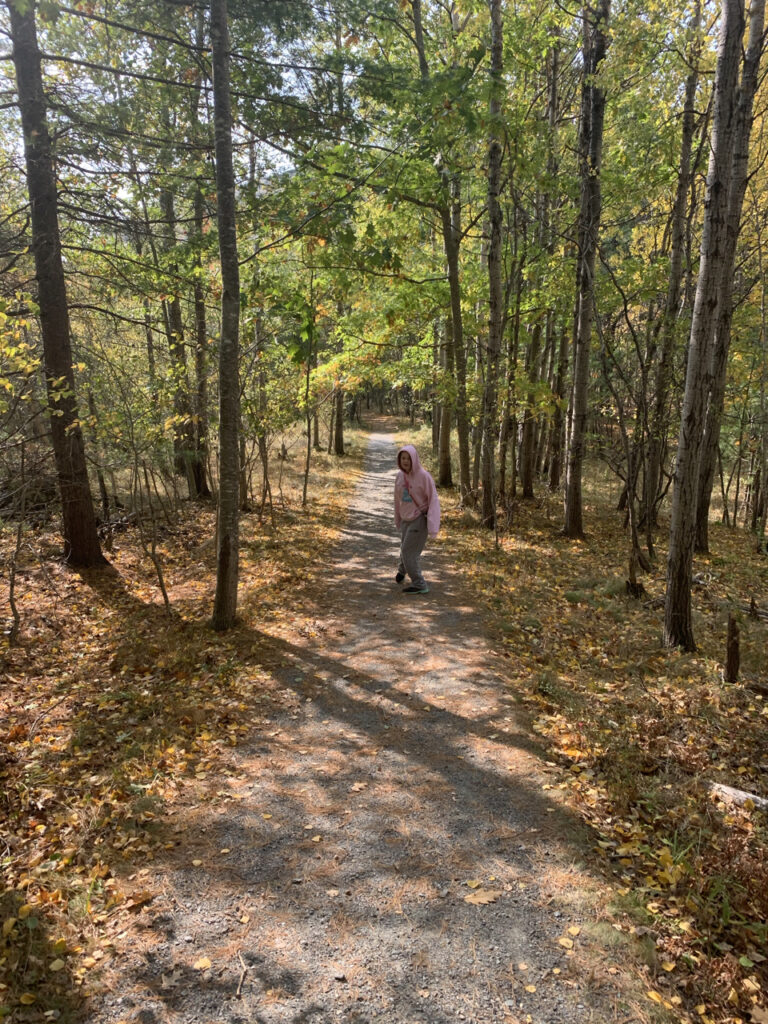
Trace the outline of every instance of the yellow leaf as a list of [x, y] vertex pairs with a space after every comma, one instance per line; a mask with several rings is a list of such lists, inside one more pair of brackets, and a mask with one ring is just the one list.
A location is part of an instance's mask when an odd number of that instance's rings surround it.
[[572, 949], [574, 944], [572, 940], [566, 936], [562, 936], [558, 939], [558, 943], [562, 946], [567, 949]]
[[55, 973], [61, 970], [65, 967], [65, 962], [60, 959], [56, 959], [50, 963], [49, 968], [50, 971]]
[[655, 991], [648, 991], [646, 994], [648, 998], [656, 1003], [661, 1004], [663, 1000], [661, 995]]
[[18, 920], [14, 916], [5, 920], [3, 924], [2, 931], [2, 935], [4, 938], [8, 936], [13, 929]]
[[502, 894], [502, 890], [493, 890], [480, 888], [464, 897], [466, 902], [475, 905], [486, 905], [495, 902]]
[[518, 965], [518, 969], [522, 971], [524, 971], [528, 969], [528, 965], [525, 963], [519, 963]]
[[211, 967], [211, 960], [207, 957], [200, 957], [193, 965], [193, 969], [198, 970], [205, 970]]
[[532, 993], [536, 992], [536, 986], [531, 984], [532, 985], [529, 985], [525, 986], [525, 991]]
[[557, 967], [556, 967], [552, 969], [552, 973], [555, 975], [559, 975], [561, 973], [561, 969]]
[[272, 814], [268, 813], [261, 814], [263, 819], [268, 820], [272, 818]]
[[35, 994], [31, 993], [25, 993], [21, 995], [19, 1000], [21, 1004], [26, 1005], [31, 1005], [36, 1002], [36, 998]]
[[568, 934], [572, 936], [579, 936], [581, 928], [577, 926], [572, 926], [568, 928]]
[[665, 961], [661, 963], [663, 970], [670, 972], [674, 970], [677, 965], [673, 962], [669, 961]]
[[23, 920], [27, 918], [33, 912], [33, 907], [29, 904], [24, 904], [19, 908], [18, 913], [19, 919]]
[[314, 835], [316, 836], [313, 836], [311, 841], [314, 843], [320, 843], [322, 840], [322, 836], [318, 835]]
[[467, 880], [466, 884], [469, 888], [473, 889], [477, 889], [482, 885], [482, 881], [479, 879], [471, 879]]
[[195, 859], [191, 862], [193, 866], [198, 867], [202, 865], [203, 863], [204, 862], [200, 859]]

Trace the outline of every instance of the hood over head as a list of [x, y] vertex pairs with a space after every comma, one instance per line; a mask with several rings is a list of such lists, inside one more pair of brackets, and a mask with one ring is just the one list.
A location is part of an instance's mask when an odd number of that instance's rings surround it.
[[419, 474], [422, 469], [418, 453], [413, 445], [408, 444], [404, 446], [398, 451], [397, 460], [398, 468], [405, 472], [402, 468], [400, 461], [400, 455], [404, 452], [409, 454], [411, 458], [412, 466], [409, 476], [415, 476]]

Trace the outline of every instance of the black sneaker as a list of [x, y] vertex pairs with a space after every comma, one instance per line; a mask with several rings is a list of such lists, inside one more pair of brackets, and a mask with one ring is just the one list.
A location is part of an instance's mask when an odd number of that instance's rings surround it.
[[401, 584], [405, 578], [404, 574], [400, 572], [397, 572], [395, 577], [395, 581], [397, 584]]
[[425, 594], [429, 593], [429, 587], [425, 584], [419, 586], [412, 584], [402, 589], [402, 594]]

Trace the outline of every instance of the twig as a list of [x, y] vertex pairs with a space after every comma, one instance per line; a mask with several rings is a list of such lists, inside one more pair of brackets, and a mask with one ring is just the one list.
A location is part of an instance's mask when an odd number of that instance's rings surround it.
[[235, 998], [240, 998], [241, 996], [243, 985], [248, 971], [248, 967], [245, 963], [239, 950], [237, 955], [238, 955], [242, 968], [235, 996]]
[[29, 730], [27, 738], [28, 742], [31, 742], [36, 734], [39, 725], [45, 717], [47, 717], [55, 708], [69, 700], [71, 694], [66, 694], [65, 696], [56, 701], [37, 716], [32, 723]]

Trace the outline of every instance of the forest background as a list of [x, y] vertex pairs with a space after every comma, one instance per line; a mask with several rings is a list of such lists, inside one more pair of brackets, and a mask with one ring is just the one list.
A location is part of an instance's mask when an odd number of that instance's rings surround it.
[[[236, 627], [241, 514], [273, 530], [287, 514], [281, 474], [302, 455], [296, 503], [313, 515], [313, 465], [329, 468], [346, 454], [345, 434], [364, 411], [404, 412], [413, 427], [426, 420], [436, 478], [477, 525], [476, 543], [508, 552], [525, 502], [537, 502], [572, 546], [594, 533], [614, 540], [634, 600], [645, 598], [642, 572], [655, 580], [666, 549], [663, 638], [670, 650], [704, 648], [695, 708], [712, 705], [722, 664], [728, 684], [742, 680], [739, 714], [760, 721], [767, 459], [766, 354], [764, 10], [761, 1], [682, 4], [674, 11], [644, 0], [575, 6], [495, 0], [228, 4], [57, 3], [8, 0], [3, 9], [2, 182], [0, 216], [0, 472], [9, 606], [8, 653], [25, 638], [19, 588], [30, 565], [50, 563], [49, 524], [62, 526], [65, 561], [82, 569], [99, 566], [120, 532], [129, 530], [152, 569], [169, 613], [167, 530], [190, 509], [217, 505], [215, 629]], [[700, 922], [708, 955], [721, 955], [725, 1005], [757, 1013], [761, 1000], [760, 874], [752, 819], [765, 767], [757, 729], [747, 765], [735, 749], [732, 784], [749, 775], [746, 809], [734, 813], [747, 852], [741, 875], [703, 900], [721, 924]], [[695, 608], [696, 586], [712, 594], [717, 557], [756, 573], [714, 601], [728, 625], [728, 643]], [[608, 466], [627, 535], [611, 531], [602, 500], [584, 501]], [[663, 814], [664, 856], [690, 863]], [[688, 747], [704, 746], [709, 728], [698, 721]], [[537, 699], [551, 701], [552, 679], [538, 677]], [[587, 757], [590, 742], [568, 746]], [[564, 495], [562, 517], [550, 496]], [[586, 588], [570, 589], [577, 607]]]

